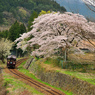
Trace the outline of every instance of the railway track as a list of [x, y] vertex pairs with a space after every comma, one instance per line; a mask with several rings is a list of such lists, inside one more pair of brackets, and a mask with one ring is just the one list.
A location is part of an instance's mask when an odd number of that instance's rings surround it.
[[17, 60], [17, 61], [16, 64], [17, 62], [16, 67], [17, 67], [23, 62], [27, 60], [29, 58], [22, 58], [24, 59]]
[[[62, 92], [53, 88], [39, 82], [27, 76], [20, 72], [16, 69], [9, 69], [7, 70], [15, 76], [13, 77], [19, 78], [23, 81], [30, 85], [31, 86], [35, 87], [35, 88], [46, 95], [67, 95]], [[17, 61], [17, 63], [16, 67], [17, 67], [23, 62], [28, 59], [26, 57], [25, 59], [21, 59]]]

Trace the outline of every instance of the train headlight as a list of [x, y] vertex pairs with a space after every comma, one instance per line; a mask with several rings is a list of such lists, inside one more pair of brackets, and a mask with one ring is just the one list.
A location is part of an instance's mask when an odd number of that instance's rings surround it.
[[13, 64], [15, 64], [14, 62]]

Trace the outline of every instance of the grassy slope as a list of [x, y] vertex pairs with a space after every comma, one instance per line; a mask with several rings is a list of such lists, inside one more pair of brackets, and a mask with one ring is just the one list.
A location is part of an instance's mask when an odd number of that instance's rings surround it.
[[[53, 67], [51, 64], [51, 62], [47, 61], [46, 61], [42, 63], [42, 67], [44, 63], [44, 68], [52, 68], [50, 69], [54, 68], [52, 69], [57, 71], [58, 72], [59, 72], [73, 76], [77, 77], [78, 78], [88, 82], [94, 85], [95, 85], [95, 74], [87, 73], [83, 73], [74, 71], [70, 71], [62, 69], [57, 67]], [[23, 68], [23, 66], [25, 63], [24, 61], [18, 68], [20, 72], [22, 72], [30, 77], [31, 77], [36, 80], [50, 86], [52, 86], [50, 84], [43, 82], [35, 77], [32, 73], [27, 70]], [[61, 90], [67, 94], [68, 95], [73, 95], [73, 94], [62, 90], [62, 89], [54, 87], [54, 86], [51, 87], [53, 87], [57, 89]], [[6, 77], [5, 80], [5, 84], [8, 80], [9, 81]], [[17, 87], [15, 86], [15, 88], [19, 88]], [[39, 61], [38, 62], [39, 64]], [[45, 67], [45, 65], [46, 65], [46, 66]], [[39, 95], [40, 95], [40, 94], [39, 93]]]
[[29, 70], [24, 69], [23, 66], [26, 62], [24, 62], [18, 67], [19, 71], [32, 78], [40, 82], [52, 87], [56, 89], [60, 90], [66, 94], [67, 95], [73, 95], [73, 93], [71, 92], [64, 91], [61, 89], [53, 86], [47, 83], [42, 81], [34, 76], [30, 71], [29, 73]]
[[95, 74], [87, 73], [83, 73], [70, 71], [62, 70], [56, 70], [59, 72], [70, 75], [70, 76], [74, 76], [80, 79], [82, 79], [82, 80], [92, 84], [95, 85]]
[[[50, 61], [46, 61], [43, 63], [44, 65], [44, 68], [49, 68], [47, 67], [51, 68], [56, 71], [59, 72], [70, 75], [70, 76], [74, 76], [80, 79], [82, 79], [82, 80], [92, 84], [95, 85], [95, 73], [91, 73], [90, 70], [88, 73], [84, 73], [76, 71], [71, 70], [70, 72], [70, 69], [62, 69], [58, 67], [53, 67]], [[42, 66], [43, 66], [42, 64], [41, 67]], [[46, 66], [45, 67], [45, 65], [46, 65]]]
[[[58, 63], [54, 61], [56, 60], [47, 60], [43, 61], [42, 65], [40, 66], [43, 66], [45, 68], [50, 68], [58, 72], [59, 72], [70, 75], [70, 76], [74, 76], [78, 78], [84, 80], [82, 81], [87, 81], [87, 82], [92, 84], [95, 85], [95, 70], [92, 68], [95, 68], [95, 64], [94, 66], [95, 60], [95, 53], [87, 53], [84, 55], [76, 55], [78, 56], [74, 55], [75, 54], [68, 56], [72, 59], [70, 59], [73, 63], [74, 64], [69, 63], [70, 67], [69, 65], [68, 69], [62, 69], [57, 66], [53, 66], [57, 63], [58, 65]], [[77, 68], [73, 70], [72, 68]], [[40, 62], [39, 60], [38, 63]], [[87, 64], [89, 65], [86, 65]]]
[[4, 72], [3, 74], [4, 78], [4, 85], [7, 89], [7, 93], [10, 93], [10, 95], [18, 95], [25, 91], [27, 91], [33, 95], [36, 95], [34, 94], [39, 95], [45, 95], [41, 93], [34, 88], [28, 85], [17, 79], [16, 79], [10, 75]]
[[[41, 93], [38, 91], [36, 89], [24, 83], [24, 82], [22, 82], [21, 80], [19, 80], [11, 76], [10, 74], [4, 72], [4, 70], [2, 74], [3, 74], [3, 83], [1, 78], [1, 75], [0, 75], [0, 87], [1, 87], [1, 85], [4, 86], [6, 88], [8, 94], [9, 93], [10, 95], [19, 95], [25, 91], [28, 93], [29, 92], [29, 95], [45, 95], [43, 93]], [[4, 64], [0, 61], [0, 67], [5, 68], [6, 67], [6, 64]], [[0, 88], [0, 95], [3, 95], [3, 94], [1, 94], [1, 90], [3, 91], [2, 93], [4, 93], [5, 92], [5, 89], [2, 90], [2, 88]]]
[[4, 95], [6, 91], [5, 87], [3, 85], [3, 81], [2, 74], [0, 74], [0, 95]]

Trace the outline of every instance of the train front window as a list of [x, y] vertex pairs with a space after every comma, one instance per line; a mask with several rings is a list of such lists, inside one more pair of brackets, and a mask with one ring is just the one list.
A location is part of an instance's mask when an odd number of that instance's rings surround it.
[[14, 61], [14, 59], [12, 58], [10, 58], [10, 61]]

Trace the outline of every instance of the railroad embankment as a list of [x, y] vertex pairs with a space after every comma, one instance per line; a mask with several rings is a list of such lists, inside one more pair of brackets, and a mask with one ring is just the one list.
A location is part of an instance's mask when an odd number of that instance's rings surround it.
[[4, 86], [3, 85], [3, 78], [1, 68], [0, 69], [0, 95], [6, 95], [6, 90]]
[[95, 85], [89, 83], [80, 79], [76, 78], [76, 77], [65, 74], [58, 72], [55, 70], [51, 69], [47, 69], [47, 65], [46, 68], [44, 65], [44, 68], [41, 64], [41, 60], [39, 63], [35, 62], [37, 61], [33, 59], [29, 59], [24, 66], [24, 67], [34, 74], [34, 75], [43, 81], [48, 83], [52, 85], [60, 88], [64, 90], [66, 90], [72, 92], [76, 95], [95, 95]]

